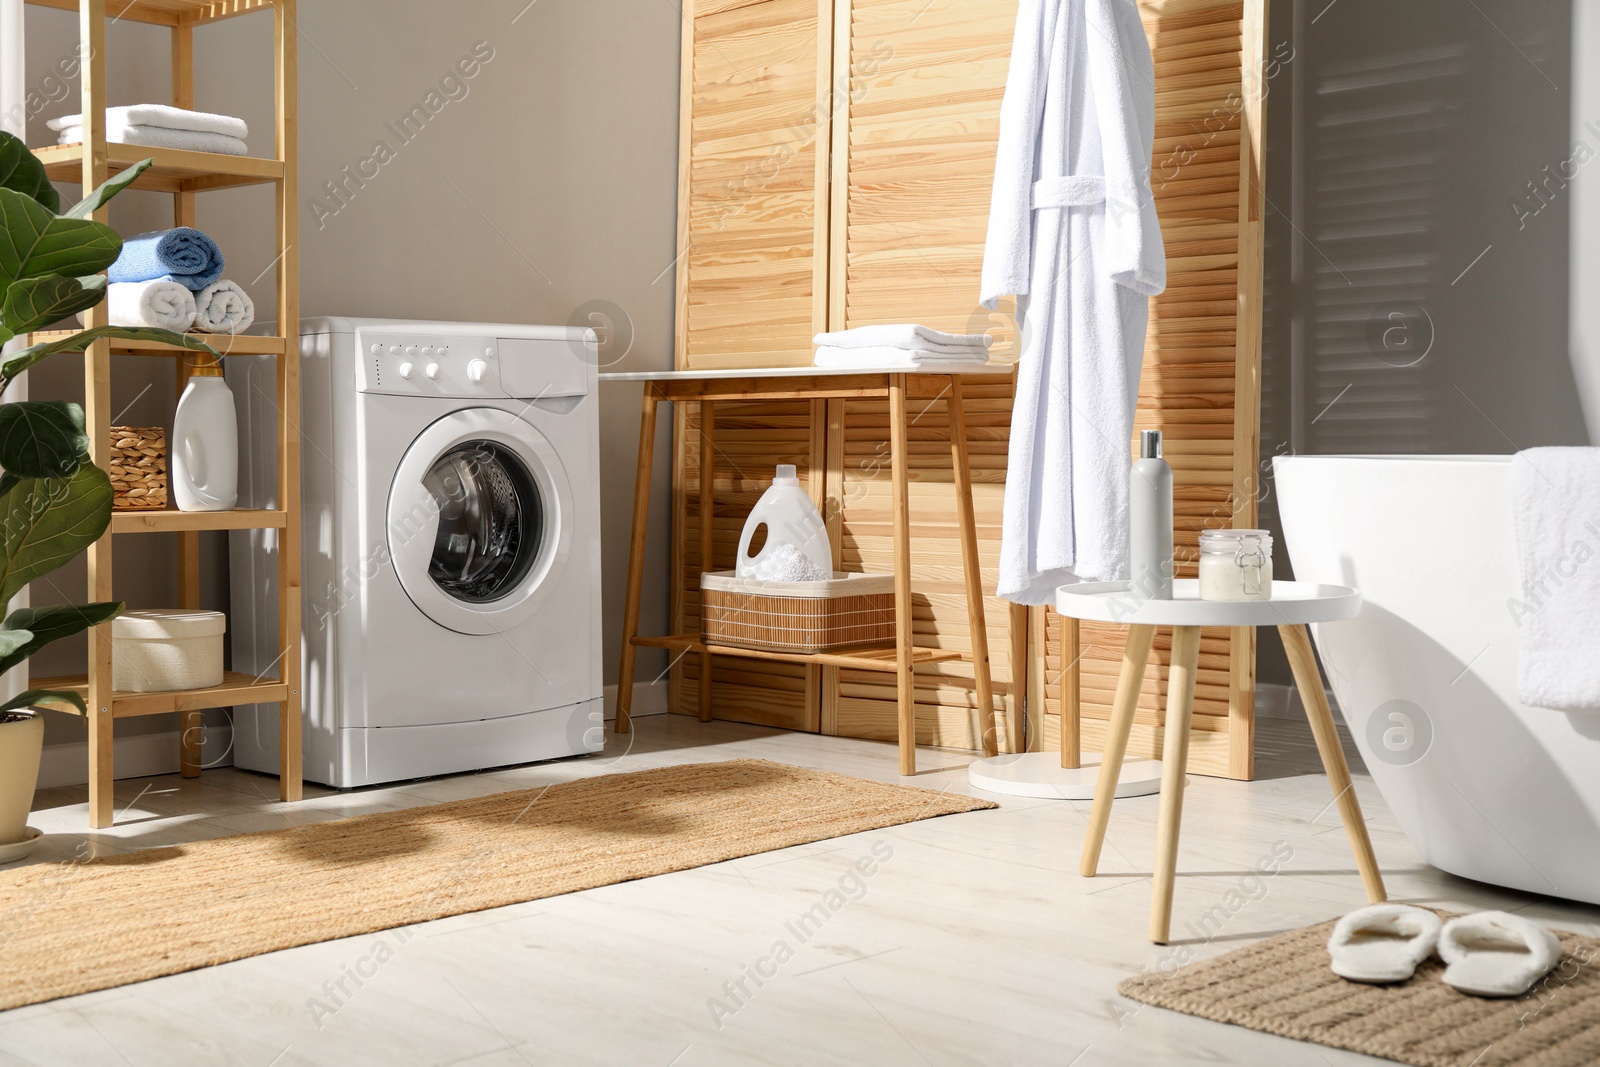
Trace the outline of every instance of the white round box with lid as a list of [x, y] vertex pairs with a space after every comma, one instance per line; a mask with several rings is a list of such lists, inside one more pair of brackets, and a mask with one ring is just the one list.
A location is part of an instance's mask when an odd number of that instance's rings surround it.
[[1223, 601], [1270, 600], [1273, 574], [1271, 534], [1264, 530], [1230, 530], [1202, 530], [1199, 542], [1199, 595], [1202, 600]]
[[166, 609], [125, 612], [113, 620], [113, 689], [120, 692], [151, 692], [196, 689], [220, 685], [224, 678], [223, 653], [226, 618], [222, 612], [194, 610]]

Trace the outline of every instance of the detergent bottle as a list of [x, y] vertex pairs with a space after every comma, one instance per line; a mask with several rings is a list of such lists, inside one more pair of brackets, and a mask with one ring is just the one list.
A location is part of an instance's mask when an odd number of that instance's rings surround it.
[[[832, 551], [824, 521], [797, 477], [795, 465], [777, 465], [775, 479], [753, 508], [742, 531], [736, 559], [736, 577], [772, 580], [825, 580], [832, 577]], [[749, 547], [756, 532], [764, 524], [767, 528], [766, 540], [759, 553], [749, 556]]]

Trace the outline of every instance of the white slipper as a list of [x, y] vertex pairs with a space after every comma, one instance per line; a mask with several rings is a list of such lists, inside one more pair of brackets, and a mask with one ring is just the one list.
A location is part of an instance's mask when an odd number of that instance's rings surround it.
[[1441, 979], [1461, 992], [1484, 997], [1512, 997], [1524, 994], [1560, 961], [1561, 949], [1557, 937], [1545, 927], [1519, 916], [1497, 911], [1487, 911], [1456, 918], [1445, 924], [1438, 940], [1439, 955], [1448, 965]]
[[1328, 941], [1332, 970], [1345, 979], [1369, 983], [1391, 983], [1411, 978], [1418, 965], [1432, 953], [1439, 937], [1442, 923], [1436, 914], [1425, 909], [1405, 905], [1383, 903], [1361, 908], [1342, 917], [1336, 925]]

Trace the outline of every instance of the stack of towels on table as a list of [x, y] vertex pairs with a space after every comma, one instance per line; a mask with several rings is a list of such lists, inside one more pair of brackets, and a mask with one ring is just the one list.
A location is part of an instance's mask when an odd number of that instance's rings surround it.
[[817, 334], [813, 339], [817, 347], [814, 362], [817, 367], [838, 368], [912, 368], [923, 367], [946, 368], [953, 366], [987, 363], [991, 338], [986, 334], [949, 334], [918, 324], [868, 326], [837, 332]]
[[[248, 136], [248, 125], [240, 118], [187, 110], [165, 105], [140, 104], [106, 109], [106, 137], [110, 142], [233, 155], [247, 155], [248, 150], [244, 139]], [[48, 127], [59, 133], [58, 144], [82, 143], [83, 139], [82, 114], [75, 114], [47, 121]]]
[[120, 256], [109, 269], [107, 305], [110, 325], [129, 327], [155, 327], [181, 332], [194, 328], [205, 332], [233, 334], [243, 332], [254, 322], [254, 303], [238, 284], [221, 278], [225, 263], [215, 242], [202, 232], [185, 226], [172, 229], [142, 234], [125, 240]]

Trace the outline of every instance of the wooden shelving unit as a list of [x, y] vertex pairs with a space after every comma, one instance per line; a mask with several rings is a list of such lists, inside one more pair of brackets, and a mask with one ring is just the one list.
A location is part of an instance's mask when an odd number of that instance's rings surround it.
[[[125, 533], [177, 533], [179, 549], [179, 606], [199, 607], [199, 534], [207, 530], [278, 529], [279, 657], [276, 679], [229, 672], [221, 685], [205, 689], [155, 693], [112, 692], [111, 625], [90, 631], [88, 673], [74, 678], [32, 679], [34, 686], [78, 690], [88, 704], [90, 780], [89, 819], [91, 827], [109, 826], [113, 818], [113, 725], [118, 718], [177, 712], [180, 716], [180, 767], [187, 778], [200, 774], [200, 713], [205, 709], [255, 703], [280, 703], [280, 798], [288, 802], [301, 798], [300, 591], [298, 304], [296, 141], [296, 0], [28, 0], [29, 4], [78, 12], [80, 22], [84, 142], [34, 149], [53, 180], [80, 183], [86, 193], [141, 159], [155, 160], [134, 187], [173, 194], [174, 225], [195, 225], [195, 195], [208, 190], [265, 184], [275, 187], [277, 287], [275, 317], [280, 337], [201, 335], [224, 355], [277, 355], [278, 509], [203, 513], [163, 510], [115, 512], [109, 532], [88, 551], [89, 600], [113, 601], [112, 539]], [[171, 29], [173, 104], [193, 109], [194, 28], [234, 16], [270, 12], [273, 27], [275, 83], [275, 158], [243, 157], [110, 143], [106, 139], [106, 27], [108, 19], [163, 25]], [[84, 352], [87, 423], [92, 461], [104, 468], [110, 460], [111, 355], [180, 357], [186, 351], [157, 343], [102, 340]], [[87, 313], [87, 326], [106, 325], [105, 305]], [[177, 377], [180, 394], [187, 382], [187, 363], [179, 360]], [[64, 333], [38, 333], [34, 341], [68, 336]], [[105, 208], [94, 217], [106, 222]]]

